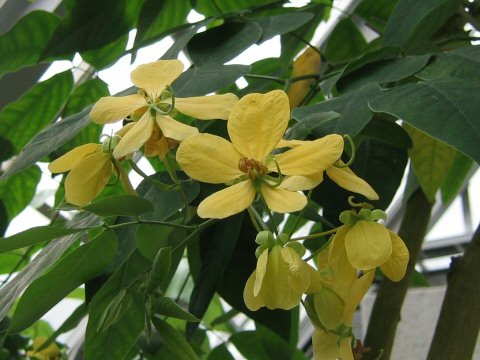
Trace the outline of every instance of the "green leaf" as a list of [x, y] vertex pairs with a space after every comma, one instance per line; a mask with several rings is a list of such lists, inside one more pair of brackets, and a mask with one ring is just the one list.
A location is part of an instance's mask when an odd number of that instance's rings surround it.
[[429, 202], [435, 202], [435, 197], [436, 193], [441, 186], [455, 158], [455, 149], [406, 124], [405, 128], [411, 137], [413, 142], [413, 146], [409, 151], [409, 156], [418, 181]]
[[467, 177], [471, 170], [473, 165], [473, 161], [471, 159], [459, 152], [456, 152], [455, 158], [441, 186], [442, 203], [447, 204], [454, 200], [457, 195], [462, 187], [464, 183], [467, 179]]
[[80, 2], [76, 2], [71, 11], [64, 17], [50, 40], [46, 50], [43, 54], [43, 59], [51, 56], [71, 54], [77, 52], [81, 52], [100, 48], [116, 40], [134, 27], [142, 2], [138, 1], [116, 0], [105, 0], [100, 2], [93, 0], [84, 0]]
[[[290, 139], [306, 139], [312, 132], [316, 128], [322, 126], [328, 126], [325, 124], [338, 121], [338, 119], [341, 115], [333, 111], [326, 112], [313, 112], [305, 116], [306, 112], [301, 112], [299, 117], [297, 118], [298, 122], [287, 130], [287, 137]], [[302, 107], [303, 110], [306, 107]]]
[[166, 247], [160, 249], [155, 257], [152, 267], [145, 285], [147, 290], [150, 291], [155, 292], [157, 288], [160, 288], [164, 293], [166, 290], [165, 282], [168, 276], [171, 266], [172, 258], [172, 254], [171, 247]]
[[106, 230], [94, 240], [80, 247], [67, 255], [46, 274], [37, 279], [30, 285], [22, 296], [15, 310], [9, 329], [9, 333], [16, 333], [23, 330], [32, 324], [72, 291], [88, 280], [96, 275], [109, 264], [115, 253], [117, 246], [117, 239], [113, 231]]
[[403, 58], [380, 61], [382, 62], [371, 63], [341, 78], [337, 83], [337, 89], [342, 92], [358, 88], [370, 83], [386, 84], [386, 83], [399, 81], [409, 77], [415, 74], [425, 67], [430, 59], [430, 55], [423, 55], [419, 56], [408, 56]]
[[344, 62], [355, 58], [364, 53], [367, 47], [367, 42], [352, 19], [348, 17], [342, 20], [337, 24], [328, 38], [328, 40], [325, 51], [325, 56], [329, 62], [336, 63]]
[[340, 118], [335, 118], [334, 121], [319, 122], [319, 125], [312, 129], [314, 134], [318, 137], [333, 133], [342, 135], [347, 134], [354, 136], [360, 132], [372, 118], [373, 114], [368, 106], [368, 100], [380, 92], [380, 88], [375, 84], [369, 84], [353, 92], [338, 97], [331, 100], [327, 100], [317, 104], [296, 109], [292, 113], [292, 117], [300, 122], [306, 121], [310, 124], [314, 123], [317, 118], [321, 119], [320, 114], [330, 112], [334, 112], [340, 114]]
[[228, 13], [241, 12], [241, 10], [263, 6], [272, 3], [278, 2], [274, 0], [247, 0], [225, 1], [221, 1], [213, 2], [209, 0], [198, 0], [194, 2], [194, 6], [195, 10], [206, 16], [215, 16]]
[[105, 68], [119, 60], [122, 56], [127, 46], [128, 40], [128, 35], [124, 35], [116, 40], [98, 49], [82, 52], [81, 54], [81, 58], [98, 70]]
[[233, 59], [259, 40], [262, 34], [262, 29], [257, 23], [253, 22], [240, 23], [234, 22], [227, 22], [219, 26], [215, 27], [194, 36], [187, 45], [187, 50], [194, 64], [200, 67], [207, 64], [214, 65], [219, 64], [223, 64], [228, 61]]
[[[73, 86], [73, 79], [71, 71], [69, 70], [56, 75], [45, 81], [37, 84], [28, 90], [21, 98], [5, 107], [0, 113], [0, 137], [9, 140], [15, 149], [15, 153], [19, 152], [31, 138], [48, 125], [54, 121], [67, 101]], [[51, 144], [49, 144], [50, 152], [52, 149]]]
[[37, 227], [33, 227], [29, 229], [6, 238], [0, 238], [0, 253], [6, 252], [47, 241], [72, 234], [86, 231], [89, 229], [78, 228], [80, 229], [63, 228], [48, 226], [41, 226]]
[[115, 296], [109, 304], [106, 309], [103, 313], [99, 321], [97, 329], [98, 333], [102, 333], [107, 330], [126, 314], [133, 302], [133, 296], [130, 291], [125, 288], [122, 288], [119, 293]]
[[365, 127], [361, 132], [360, 135], [380, 139], [392, 145], [402, 149], [410, 149], [412, 146], [412, 141], [410, 137], [403, 127], [398, 124], [390, 119], [387, 119], [377, 114], [372, 119]]
[[4, 206], [9, 219], [13, 219], [17, 215], [31, 202], [35, 194], [36, 189], [41, 177], [40, 169], [36, 166], [32, 166], [28, 170], [21, 174], [17, 174], [16, 176], [12, 177], [5, 181], [0, 181], [0, 199]]
[[152, 224], [140, 224], [137, 226], [136, 237], [136, 245], [141, 254], [146, 258], [153, 262], [159, 250], [169, 246], [169, 237], [173, 231], [172, 227], [154, 225]]
[[384, 26], [392, 12], [398, 0], [363, 0], [355, 10], [355, 14], [356, 14], [363, 18], [367, 23], [372, 25], [372, 28], [383, 30]]
[[[54, 240], [39, 252], [27, 266], [23, 269], [10, 281], [0, 289], [0, 320], [6, 315], [16, 299], [23, 291], [26, 287], [30, 285], [34, 280], [40, 276], [61, 257], [66, 250], [76, 241], [80, 234], [78, 231], [76, 233]], [[73, 220], [68, 223], [68, 225], [77, 228], [86, 228], [98, 225], [98, 218], [91, 214], [84, 213], [75, 216]]]
[[410, 280], [410, 286], [413, 287], [429, 287], [431, 286], [429, 282], [425, 276], [421, 273], [414, 269]]
[[14, 268], [18, 271], [25, 267], [28, 263], [29, 259], [29, 255], [24, 257], [24, 251], [13, 251], [5, 253], [0, 254], [0, 274], [9, 274]]
[[59, 17], [55, 14], [43, 11], [34, 11], [20, 18], [18, 22], [6, 33], [0, 36], [0, 79], [5, 74], [39, 62], [41, 56], [60, 21]]
[[466, 46], [434, 56], [434, 61], [426, 68], [416, 75], [419, 78], [425, 80], [432, 80], [453, 77], [466, 80], [475, 81], [476, 83], [480, 83], [480, 46]]
[[199, 322], [200, 320], [190, 313], [185, 310], [172, 299], [168, 297], [162, 297], [154, 300], [152, 306], [152, 312], [160, 315], [174, 318], [191, 322]]
[[133, 302], [124, 315], [115, 322], [115, 326], [110, 326], [104, 333], [98, 333], [97, 330], [100, 319], [112, 300], [122, 289], [131, 287], [143, 272], [147, 270], [151, 263], [138, 253], [138, 251], [134, 251], [119, 269], [114, 273], [94, 296], [89, 305], [89, 319], [86, 332], [84, 351], [85, 358], [93, 360], [116, 359], [123, 359], [133, 346], [144, 327], [144, 320], [145, 306], [142, 299], [138, 293], [133, 293]]
[[[229, 263], [236, 244], [239, 238], [240, 231], [244, 217], [243, 213], [225, 219], [221, 222], [214, 224], [202, 232], [199, 237], [199, 241], [201, 260], [201, 267], [198, 274], [195, 277], [195, 285], [190, 298], [189, 307], [189, 311], [195, 316], [202, 319], [217, 289], [225, 269]], [[189, 323], [187, 326], [187, 337], [191, 338], [195, 330], [198, 326], [198, 323]]]
[[152, 321], [161, 338], [163, 339], [166, 345], [175, 357], [175, 359], [182, 360], [197, 360], [198, 358], [190, 345], [184, 337], [172, 326], [160, 318], [154, 317]]
[[133, 195], [118, 195], [105, 198], [86, 206], [82, 207], [82, 209], [103, 217], [112, 216], [139, 216], [154, 211], [154, 207], [150, 202], [142, 197]]
[[225, 344], [225, 343], [219, 345], [213, 349], [212, 350], [208, 356], [206, 360], [235, 360], [234, 358], [228, 350]]
[[477, 120], [478, 116], [477, 105], [480, 101], [480, 84], [452, 78], [444, 80], [436, 80], [399, 86], [375, 96], [369, 100], [369, 106], [373, 111], [387, 113], [403, 120], [422, 131], [456, 148], [480, 163], [480, 149], [478, 145], [480, 141], [480, 124]]
[[201, 67], [194, 67], [186, 71], [179, 79], [174, 82], [173, 87], [176, 96], [187, 97], [204, 95], [224, 88], [232, 84], [239, 78], [249, 72], [251, 66], [243, 65], [206, 65]]
[[90, 124], [89, 114], [91, 107], [88, 107], [81, 112], [60, 121], [56, 122], [33, 137], [3, 175], [0, 178], [2, 180], [20, 172], [34, 164], [39, 160], [52, 152], [52, 150], [57, 148], [64, 144], [71, 139], [83, 129]]
[[307, 360], [307, 357], [293, 345], [288, 343], [274, 332], [263, 326], [259, 324], [256, 324], [256, 334], [272, 360], [290, 359], [295, 360]]
[[312, 13], [304, 12], [296, 12], [292, 13], [284, 14], [268, 17], [260, 18], [255, 19], [255, 21], [262, 29], [262, 34], [259, 43], [261, 43], [274, 37], [274, 36], [284, 34], [292, 31], [298, 28], [306, 23], [312, 19], [314, 15]]
[[390, 16], [386, 25], [384, 34], [386, 46], [400, 46], [404, 48], [410, 48], [425, 41], [432, 35], [454, 14], [457, 7], [461, 4], [461, 0], [425, 0], [421, 1], [411, 0], [400, 0]]
[[190, 4], [188, 0], [166, 0], [162, 1], [152, 0], [146, 0], [143, 5], [141, 10], [137, 27], [137, 32], [135, 42], [136, 45], [139, 40], [145, 40], [163, 33], [170, 29], [184, 24], [191, 9]]
[[244, 332], [239, 332], [231, 336], [229, 340], [232, 344], [233, 343], [240, 353], [247, 359], [270, 360], [271, 358], [267, 352], [263, 347], [261, 341], [257, 335], [255, 331], [242, 331]]

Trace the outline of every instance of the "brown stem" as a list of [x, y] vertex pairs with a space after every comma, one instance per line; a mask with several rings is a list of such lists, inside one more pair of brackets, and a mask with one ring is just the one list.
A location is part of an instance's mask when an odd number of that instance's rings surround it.
[[420, 253], [423, 240], [426, 233], [431, 214], [432, 206], [422, 191], [419, 188], [410, 198], [407, 202], [405, 211], [399, 231], [399, 235], [405, 243], [410, 253], [410, 258], [405, 276], [401, 281], [396, 283], [384, 278], [379, 288], [371, 314], [364, 344], [373, 350], [363, 356], [367, 359], [375, 359], [383, 348], [384, 353], [381, 360], [388, 360], [390, 357], [397, 327], [403, 302], [410, 283], [410, 278]]
[[480, 259], [480, 224], [463, 255], [452, 259], [447, 280], [447, 289], [427, 359], [434, 360], [472, 359], [480, 327], [480, 273], [478, 266]]

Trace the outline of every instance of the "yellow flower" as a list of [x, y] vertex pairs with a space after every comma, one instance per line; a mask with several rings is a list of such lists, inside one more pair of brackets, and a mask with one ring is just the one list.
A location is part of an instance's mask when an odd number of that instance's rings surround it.
[[35, 358], [41, 360], [57, 360], [61, 359], [61, 354], [59, 349], [57, 345], [53, 342], [44, 349], [40, 351], [37, 351], [47, 339], [47, 337], [44, 336], [34, 339], [33, 346], [33, 350], [27, 352], [27, 356]]
[[66, 153], [49, 164], [48, 168], [53, 173], [60, 173], [69, 171], [65, 181], [65, 197], [67, 202], [78, 206], [82, 206], [87, 204], [99, 195], [103, 190], [114, 172], [114, 168], [111, 159], [110, 153], [103, 150], [102, 144], [89, 143], [77, 147]]
[[243, 294], [245, 303], [248, 308], [253, 311], [265, 306], [270, 309], [284, 309], [288, 310], [298, 305], [303, 293], [312, 291], [310, 288], [310, 274], [316, 271], [304, 261], [294, 249], [288, 246], [283, 247], [277, 244], [270, 249], [265, 249], [258, 258], [256, 270], [251, 275], [247, 281]]
[[[344, 167], [345, 164], [340, 160], [338, 162], [338, 166], [333, 165], [324, 170], [328, 176], [328, 177], [338, 185], [346, 190], [360, 194], [371, 200], [378, 200], [379, 196], [367, 182], [359, 177], [348, 167]], [[319, 185], [323, 180], [323, 172], [306, 176], [289, 176], [284, 182], [284, 186], [292, 191], [300, 187], [307, 189], [313, 188]], [[312, 141], [290, 140], [286, 140], [282, 139], [277, 146], [277, 148], [287, 147], [292, 148], [310, 143]]]
[[[291, 76], [291, 78], [306, 75], [318, 74], [321, 62], [321, 58], [318, 50], [311, 47], [309, 47], [294, 61]], [[290, 105], [292, 109], [301, 105], [302, 102], [307, 95], [314, 80], [313, 78], [293, 82], [288, 90], [288, 94]]]
[[114, 123], [130, 115], [135, 122], [134, 125], [125, 135], [115, 149], [113, 154], [117, 159], [137, 150], [150, 139], [155, 130], [166, 137], [180, 141], [190, 135], [198, 133], [197, 128], [178, 122], [168, 115], [175, 109], [182, 113], [202, 120], [211, 119], [227, 119], [231, 108], [239, 99], [233, 94], [229, 94], [183, 98], [174, 97], [171, 91], [170, 84], [183, 72], [183, 64], [177, 60], [161, 60], [139, 66], [131, 74], [131, 79], [134, 85], [141, 89], [138, 94], [120, 97], [103, 97], [95, 104], [90, 114], [92, 121], [101, 124]]
[[264, 94], [250, 94], [240, 99], [232, 109], [227, 125], [230, 142], [220, 137], [208, 134], [198, 134], [190, 136], [181, 143], [177, 151], [177, 160], [185, 172], [192, 178], [203, 182], [219, 184], [223, 183], [234, 184], [229, 187], [213, 194], [202, 201], [197, 209], [199, 217], [208, 218], [224, 218], [242, 211], [251, 205], [254, 200], [256, 192], [260, 193], [271, 210], [282, 213], [298, 211], [306, 205], [306, 196], [297, 190], [306, 190], [299, 186], [293, 191], [286, 188], [283, 183], [276, 183], [269, 174], [280, 171], [282, 175], [291, 175], [308, 176], [320, 173], [339, 159], [343, 149], [343, 138], [337, 135], [330, 135], [275, 155], [271, 154], [287, 129], [290, 114], [288, 98], [284, 91], [277, 90]]
[[340, 219], [344, 224], [335, 236], [333, 241], [344, 244], [348, 258], [353, 267], [362, 270], [369, 270], [379, 267], [387, 278], [393, 281], [399, 281], [404, 277], [408, 263], [409, 257], [409, 251], [400, 237], [396, 234], [374, 220], [385, 218], [383, 211], [375, 210], [361, 209], [358, 214], [353, 211], [346, 211], [342, 213]]

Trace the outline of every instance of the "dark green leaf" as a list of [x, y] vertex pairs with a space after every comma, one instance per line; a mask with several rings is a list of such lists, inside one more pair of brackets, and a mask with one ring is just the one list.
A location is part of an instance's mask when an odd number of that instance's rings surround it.
[[[195, 316], [202, 319], [217, 289], [225, 269], [229, 263], [236, 244], [239, 238], [240, 231], [244, 218], [244, 214], [237, 214], [211, 226], [200, 234], [199, 239], [201, 262], [201, 267], [199, 272], [195, 278], [195, 285], [190, 298], [189, 307], [189, 311]], [[199, 323], [189, 323], [187, 326], [187, 335], [190, 339]]]
[[[323, 126], [328, 126], [327, 123], [332, 123], [338, 121], [341, 115], [333, 111], [324, 112], [312, 113], [304, 117], [295, 118], [299, 121], [288, 130], [288, 135], [287, 135], [289, 139], [306, 139], [312, 132], [315, 128]], [[302, 116], [303, 114], [299, 115]]]
[[240, 23], [234, 22], [227, 22], [222, 25], [215, 27], [194, 36], [187, 45], [187, 50], [194, 64], [200, 67], [206, 64], [215, 65], [223, 64], [228, 61], [234, 58], [259, 40], [262, 33], [262, 29], [257, 23], [253, 22]]
[[412, 146], [412, 141], [410, 137], [403, 127], [392, 121], [388, 119], [383, 118], [379, 115], [375, 115], [369, 123], [365, 127], [360, 134], [364, 136], [380, 139], [390, 144], [402, 149], [410, 149]]
[[162, 297], [154, 300], [152, 308], [152, 312], [160, 315], [174, 318], [191, 322], [199, 322], [200, 320], [190, 313], [185, 310], [172, 299], [168, 297]]
[[419, 78], [425, 80], [432, 80], [453, 77], [466, 80], [474, 81], [478, 83], [480, 82], [480, 46], [466, 46], [435, 56], [434, 61], [422, 71], [415, 75]]
[[262, 28], [263, 32], [259, 41], [260, 43], [265, 41], [277, 35], [285, 34], [294, 30], [303, 25], [312, 19], [314, 15], [312, 13], [302, 12], [298, 12], [294, 13], [284, 14], [263, 18], [255, 19], [255, 22]]
[[145, 40], [161, 34], [166, 31], [177, 26], [184, 24], [191, 9], [190, 4], [188, 0], [165, 0], [161, 1], [155, 0], [146, 0], [142, 6], [137, 27], [136, 43], [140, 40]]
[[225, 344], [220, 344], [211, 351], [206, 360], [235, 360], [234, 358], [228, 350]]
[[414, 269], [410, 280], [410, 286], [413, 287], [429, 287], [431, 286], [429, 282], [425, 276], [421, 273]]
[[368, 100], [381, 91], [377, 84], [369, 84], [355, 91], [342, 96], [313, 105], [299, 108], [293, 111], [292, 115], [298, 122], [306, 121], [311, 125], [322, 113], [333, 112], [340, 114], [340, 117], [320, 124], [312, 130], [317, 137], [323, 136], [327, 134], [336, 133], [341, 135], [346, 134], [353, 136], [357, 135], [366, 125], [374, 115], [368, 107]]
[[172, 233], [173, 229], [172, 227], [154, 225], [150, 224], [139, 224], [137, 228], [136, 237], [136, 245], [138, 249], [144, 257], [154, 262], [156, 255], [160, 249], [169, 246], [169, 235]]
[[364, 19], [367, 23], [372, 25], [372, 28], [376, 29], [383, 30], [384, 26], [395, 6], [398, 0], [363, 0], [355, 10], [355, 13]]
[[423, 55], [419, 56], [408, 56], [404, 58], [383, 61], [370, 64], [350, 73], [346, 76], [342, 77], [337, 83], [337, 89], [342, 92], [361, 87], [369, 83], [377, 83], [382, 84], [399, 81], [413, 75], [425, 67], [430, 58], [430, 55]]
[[161, 337], [164, 341], [166, 345], [175, 357], [175, 359], [182, 360], [198, 360], [198, 358], [190, 345], [181, 333], [180, 333], [172, 326], [160, 318], [154, 317], [152, 321], [156, 329]]
[[98, 333], [97, 329], [100, 319], [114, 297], [124, 288], [129, 288], [152, 263], [135, 251], [130, 256], [126, 262], [115, 272], [95, 295], [89, 305], [89, 321], [87, 326], [84, 351], [85, 358], [93, 360], [116, 359], [123, 359], [134, 345], [139, 335], [144, 328], [144, 320], [145, 306], [141, 297], [137, 294], [133, 293], [133, 302], [124, 315], [116, 321], [115, 325], [110, 327], [104, 333]]
[[296, 345], [292, 345], [288, 343], [274, 332], [263, 326], [259, 324], [256, 324], [256, 334], [272, 360], [279, 360], [283, 359], [288, 360], [307, 360], [307, 357], [300, 351], [296, 349]]
[[115, 253], [117, 246], [117, 239], [113, 231], [106, 230], [94, 240], [80, 247], [66, 256], [46, 274], [37, 279], [30, 285], [22, 296], [15, 310], [9, 329], [9, 333], [16, 333], [23, 330], [32, 324], [42, 316], [63, 298], [86, 281], [96, 275], [109, 264]]
[[153, 292], [159, 287], [164, 293], [166, 290], [165, 286], [165, 281], [167, 278], [170, 271], [172, 259], [172, 254], [171, 247], [166, 247], [160, 249], [155, 257], [153, 264], [146, 283], [146, 289]]
[[[34, 280], [40, 276], [61, 257], [66, 250], [76, 241], [80, 234], [78, 231], [76, 233], [54, 240], [38, 253], [33, 260], [10, 281], [0, 289], [0, 320], [5, 316], [16, 299], [27, 286], [31, 284]], [[86, 228], [98, 225], [98, 218], [91, 214], [84, 213], [75, 216], [73, 220], [67, 224], [76, 228]]]
[[201, 67], [194, 67], [185, 72], [173, 85], [173, 88], [176, 96], [186, 97], [191, 96], [199, 96], [214, 92], [218, 90], [226, 87], [232, 84], [239, 78], [249, 72], [251, 66], [243, 65], [206, 65]]
[[82, 209], [103, 217], [112, 216], [137, 216], [154, 211], [153, 205], [147, 200], [140, 196], [128, 195], [117, 195], [101, 199], [101, 200], [86, 206], [82, 207]]
[[122, 55], [127, 47], [128, 39], [128, 35], [124, 35], [99, 49], [82, 52], [81, 54], [81, 58], [98, 70], [105, 68], [119, 60]]
[[403, 120], [426, 133], [458, 149], [480, 163], [480, 124], [477, 120], [478, 114], [477, 105], [480, 101], [480, 84], [453, 78], [444, 80], [437, 80], [399, 86], [378, 95], [369, 100], [369, 105], [373, 111], [387, 113]]
[[230, 337], [229, 341], [235, 345], [235, 346], [244, 357], [248, 359], [271, 360], [271, 358], [267, 352], [263, 347], [261, 341], [257, 335], [255, 331], [245, 331], [234, 334]]
[[[73, 79], [71, 71], [69, 70], [56, 75], [45, 81], [37, 84], [27, 91], [21, 98], [5, 107], [0, 114], [0, 137], [10, 140], [17, 154], [28, 143], [31, 138], [48, 125], [54, 121], [67, 101], [73, 86]], [[49, 144], [51, 152], [53, 146]]]
[[0, 79], [6, 73], [14, 71], [24, 67], [36, 64], [40, 59], [41, 54], [45, 49], [51, 37], [60, 21], [59, 17], [54, 14], [43, 11], [34, 11], [20, 18], [11, 30], [0, 36]]
[[0, 178], [2, 180], [11, 176], [27, 168], [45, 156], [49, 154], [55, 149], [64, 144], [71, 139], [83, 129], [90, 124], [89, 113], [92, 107], [88, 107], [81, 112], [77, 114], [55, 123], [51, 126], [42, 131], [33, 137], [3, 175]]
[[13, 219], [17, 215], [31, 202], [35, 194], [36, 188], [41, 176], [41, 172], [37, 166], [31, 166], [28, 170], [21, 174], [19, 174], [4, 181], [0, 181], [0, 199], [4, 206], [9, 219]]
[[273, 3], [279, 2], [275, 0], [247, 0], [225, 1], [217, 1], [213, 2], [210, 0], [196, 0], [194, 3], [195, 10], [207, 16], [215, 16], [229, 13], [240, 12], [243, 10], [257, 7]]
[[[281, 70], [279, 68], [279, 63], [278, 58], [266, 58], [256, 62], [251, 65], [251, 69], [249, 73], [255, 75], [262, 75], [267, 76], [280, 77], [283, 75]], [[252, 77], [248, 76], [244, 76], [249, 85], [245, 88], [239, 91], [239, 95], [244, 95], [253, 92], [267, 92], [271, 90], [278, 89], [283, 89], [283, 85], [278, 83], [274, 81], [269, 81], [265, 79]]]
[[41, 226], [39, 227], [33, 227], [29, 229], [6, 238], [0, 239], [0, 253], [6, 252], [28, 246], [51, 240], [68, 235], [85, 231], [88, 229], [81, 229], [63, 228], [48, 226]]
[[464, 183], [467, 179], [467, 176], [471, 171], [473, 165], [473, 161], [471, 159], [459, 152], [457, 152], [454, 161], [445, 178], [441, 187], [442, 203], [447, 204], [454, 200], [457, 195], [462, 187]]
[[421, 1], [411, 0], [400, 0], [389, 18], [385, 28], [385, 45], [390, 46], [399, 46], [405, 48], [409, 48], [426, 40], [432, 35], [454, 14], [457, 7], [461, 4], [462, 0], [425, 0]]
[[52, 37], [45, 52], [43, 54], [43, 58], [58, 55], [65, 55], [77, 52], [81, 52], [100, 48], [108, 44], [126, 34], [135, 26], [136, 21], [142, 1], [114, 0], [105, 0], [100, 2], [93, 0], [84, 0], [80, 2], [76, 2], [70, 13], [64, 17]]
[[335, 63], [339, 63], [351, 60], [364, 53], [367, 47], [367, 42], [351, 18], [345, 18], [338, 23], [329, 37], [328, 40], [325, 51], [325, 56], [329, 62]]

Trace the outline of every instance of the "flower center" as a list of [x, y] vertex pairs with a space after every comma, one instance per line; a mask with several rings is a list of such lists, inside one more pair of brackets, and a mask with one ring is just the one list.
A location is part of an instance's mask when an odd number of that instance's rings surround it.
[[239, 170], [245, 173], [253, 180], [258, 176], [263, 176], [267, 174], [268, 172], [268, 168], [260, 162], [259, 161], [254, 159], [250, 159], [244, 156], [244, 157], [240, 158], [238, 165]]

